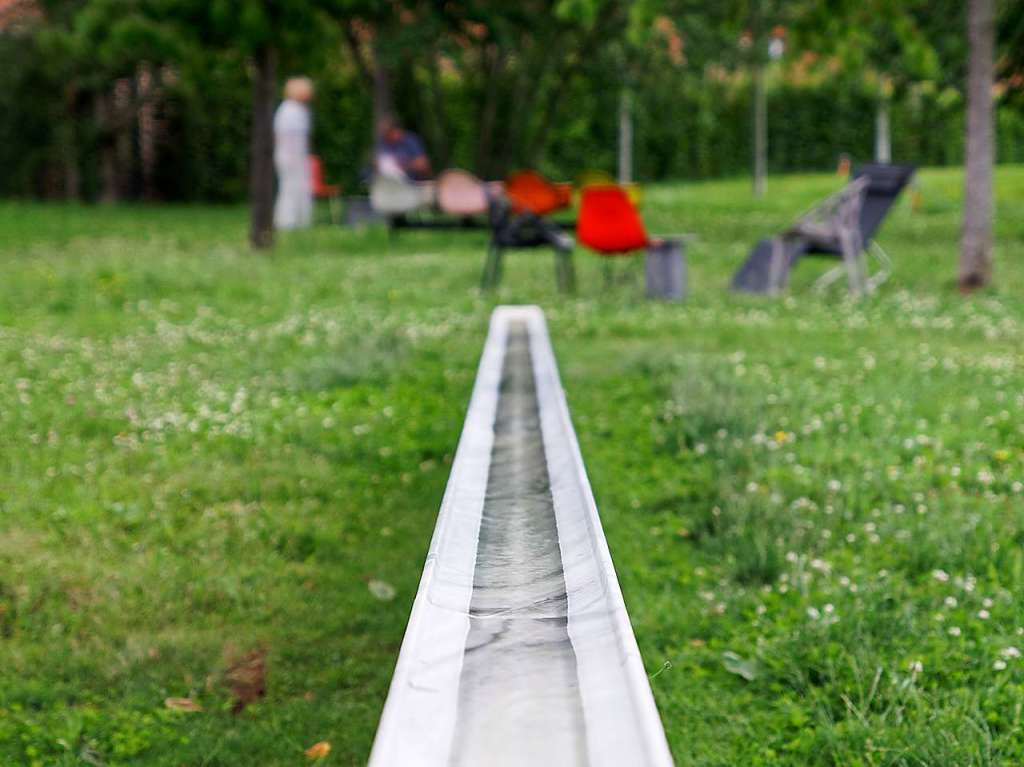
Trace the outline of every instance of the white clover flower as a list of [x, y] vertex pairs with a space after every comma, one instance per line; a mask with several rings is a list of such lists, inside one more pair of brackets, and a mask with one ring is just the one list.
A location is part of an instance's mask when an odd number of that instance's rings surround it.
[[948, 582], [950, 578], [949, 574], [945, 571], [941, 569], [934, 569], [932, 573], [933, 578], [938, 581], [943, 583]]
[[962, 630], [956, 626], [952, 626], [948, 628], [947, 632], [950, 636], [957, 637], [961, 636]]
[[944, 605], [949, 608], [955, 608], [958, 604], [958, 600], [953, 596], [947, 596], [944, 600]]
[[820, 619], [821, 615], [818, 609], [812, 606], [811, 606], [806, 609], [806, 613], [809, 618], [813, 620], [817, 620]]
[[990, 614], [988, 610], [983, 609], [977, 612], [977, 617], [982, 620], [986, 620], [990, 618]]
[[913, 660], [909, 665], [909, 670], [914, 674], [919, 674], [923, 672], [923, 662], [919, 660]]
[[992, 668], [997, 671], [1001, 671], [1007, 669], [1007, 665], [1005, 661], [1001, 659], [997, 659], [993, 664]]

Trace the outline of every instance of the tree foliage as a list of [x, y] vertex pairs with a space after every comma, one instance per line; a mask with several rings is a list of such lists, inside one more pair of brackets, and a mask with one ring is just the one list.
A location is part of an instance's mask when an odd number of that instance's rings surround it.
[[[20, 34], [0, 34], [0, 127], [0, 158], [7, 170], [0, 191], [108, 199], [147, 197], [238, 199], [246, 187], [255, 114], [267, 115], [267, 102], [254, 109], [253, 85], [261, 55], [274, 53], [265, 102], [274, 101], [283, 78], [305, 72], [318, 82], [315, 143], [332, 177], [355, 189], [372, 141], [374, 106], [395, 111], [403, 122], [423, 136], [437, 168], [455, 164], [492, 177], [526, 164], [566, 178], [587, 167], [614, 168], [618, 96], [624, 84], [634, 93], [636, 165], [639, 178], [688, 177], [743, 173], [750, 153], [749, 64], [766, 49], [758, 42], [784, 27], [786, 56], [768, 70], [770, 170], [828, 167], [840, 151], [861, 157], [871, 153], [872, 104], [886, 80], [892, 87], [893, 146], [898, 158], [925, 163], [958, 162], [962, 156], [964, 32], [955, 0], [794, 0], [725, 0], [718, 4], [689, 0], [530, 0], [508, 4], [473, 0], [303, 0], [281, 3], [252, 0], [41, 0], [42, 22]], [[1002, 3], [999, 30], [999, 159], [1021, 158], [1024, 135], [1020, 113], [1022, 15], [1019, 3]]]

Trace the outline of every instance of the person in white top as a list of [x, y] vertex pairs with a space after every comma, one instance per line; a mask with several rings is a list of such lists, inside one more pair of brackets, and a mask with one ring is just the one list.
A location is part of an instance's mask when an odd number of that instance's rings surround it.
[[313, 84], [308, 78], [297, 77], [287, 80], [284, 90], [284, 100], [277, 109], [274, 118], [274, 160], [278, 181], [278, 189], [274, 212], [274, 226], [279, 229], [294, 229], [308, 226], [312, 219], [313, 201], [309, 162], [309, 149], [311, 126], [311, 117], [308, 105], [313, 96]]

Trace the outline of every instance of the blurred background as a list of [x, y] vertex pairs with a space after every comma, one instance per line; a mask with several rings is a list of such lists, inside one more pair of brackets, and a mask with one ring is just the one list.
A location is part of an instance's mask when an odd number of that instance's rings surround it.
[[[462, 166], [485, 178], [499, 178], [517, 167], [534, 167], [555, 178], [572, 178], [584, 167], [625, 173], [637, 180], [701, 179], [751, 173], [757, 130], [768, 136], [765, 152], [768, 172], [834, 169], [840, 155], [939, 166], [963, 162], [966, 60], [965, 4], [956, 0], [787, 0], [734, 0], [712, 3], [672, 0], [529, 0], [518, 3], [328, 0], [269, 3], [244, 0], [0, 0], [0, 196], [109, 202], [129, 200], [232, 201], [244, 199], [254, 111], [267, 112], [267, 87], [275, 104], [286, 76], [306, 74], [316, 82], [314, 149], [323, 159], [327, 176], [352, 193], [369, 163], [375, 111], [394, 110], [424, 141], [435, 168]], [[1024, 3], [997, 2], [996, 158], [999, 163], [1024, 162]], [[631, 157], [618, 153], [623, 130], [630, 133]], [[762, 88], [764, 125], [756, 125], [757, 89]]]

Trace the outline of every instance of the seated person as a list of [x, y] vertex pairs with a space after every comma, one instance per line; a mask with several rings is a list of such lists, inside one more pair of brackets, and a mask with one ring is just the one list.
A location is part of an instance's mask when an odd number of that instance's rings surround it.
[[415, 133], [403, 129], [394, 118], [388, 117], [381, 121], [375, 153], [375, 168], [378, 173], [390, 176], [403, 176], [412, 180], [428, 180], [431, 176], [431, 167], [421, 140]]

